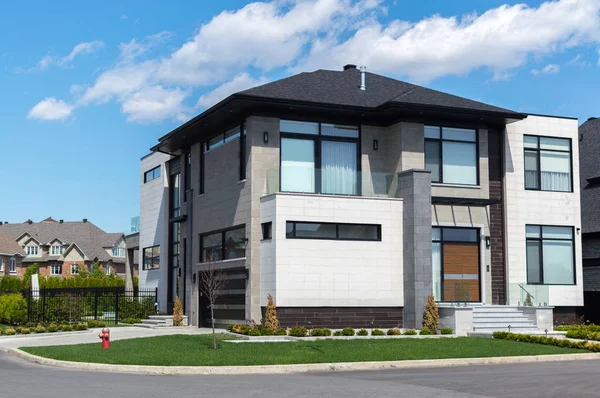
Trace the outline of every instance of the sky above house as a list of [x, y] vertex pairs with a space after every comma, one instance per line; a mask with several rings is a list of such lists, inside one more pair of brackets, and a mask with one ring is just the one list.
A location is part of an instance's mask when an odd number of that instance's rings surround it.
[[109, 232], [129, 232], [130, 218], [139, 214], [139, 161], [161, 136], [234, 92], [304, 71], [323, 69], [339, 70], [347, 63], [362, 65], [374, 72], [517, 111], [577, 117], [582, 124], [588, 117], [600, 116], [600, 0], [525, 1], [431, 0], [418, 2], [399, 0], [280, 0], [250, 3], [235, 0], [171, 1], [61, 1], [5, 2], [0, 18], [0, 221], [20, 222], [47, 218], [74, 220], [87, 218]]

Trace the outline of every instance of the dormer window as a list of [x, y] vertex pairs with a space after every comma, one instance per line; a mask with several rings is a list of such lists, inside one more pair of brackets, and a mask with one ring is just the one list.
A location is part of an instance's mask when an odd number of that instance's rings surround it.
[[112, 249], [112, 256], [115, 257], [125, 257], [125, 250], [124, 248], [114, 247]]
[[63, 246], [59, 245], [52, 245], [51, 248], [51, 255], [62, 255], [63, 251]]
[[38, 255], [38, 246], [26, 246], [26, 251], [27, 255], [36, 256]]

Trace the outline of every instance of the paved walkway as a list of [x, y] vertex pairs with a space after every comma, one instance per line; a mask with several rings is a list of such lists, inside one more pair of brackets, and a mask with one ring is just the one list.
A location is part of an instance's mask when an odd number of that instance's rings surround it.
[[[53, 334], [55, 333], [34, 334], [22, 336], [0, 336], [0, 350], [5, 351], [10, 348], [33, 346], [68, 345], [88, 343], [101, 343], [98, 334], [103, 328], [95, 328], [85, 331]], [[212, 333], [212, 330], [207, 328], [187, 327], [169, 327], [152, 329], [140, 327], [132, 326], [130, 327], [117, 327], [111, 329], [111, 340], [118, 340], [147, 337], [181, 334], [205, 334]], [[218, 333], [223, 330], [217, 330]]]

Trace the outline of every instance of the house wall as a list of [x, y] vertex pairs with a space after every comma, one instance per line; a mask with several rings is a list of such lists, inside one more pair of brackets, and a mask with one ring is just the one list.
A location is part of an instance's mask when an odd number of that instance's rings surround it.
[[[140, 224], [138, 261], [139, 267], [139, 287], [146, 289], [158, 289], [158, 297], [159, 311], [166, 312], [167, 300], [167, 281], [168, 261], [167, 252], [168, 204], [168, 188], [165, 164], [171, 157], [158, 151], [141, 159], [140, 176]], [[143, 269], [143, 248], [159, 245], [161, 253], [160, 260], [160, 265], [158, 269], [147, 270]], [[161, 165], [161, 177], [144, 184], [144, 172]]]
[[[265, 307], [267, 294], [272, 294], [280, 311], [288, 314], [288, 322], [292, 324], [296, 313], [288, 309], [318, 312], [320, 307], [345, 308], [363, 307], [367, 312], [376, 307], [391, 307], [395, 317], [387, 320], [397, 326], [401, 321], [401, 309], [404, 305], [402, 219], [402, 200], [396, 199], [301, 195], [297, 194], [277, 194], [261, 198], [261, 222], [273, 222], [273, 240], [261, 242], [261, 281], [260, 294], [261, 306]], [[382, 242], [376, 242], [299, 239], [286, 239], [286, 221], [310, 221], [370, 224], [381, 224]]]
[[[578, 131], [577, 120], [530, 115], [524, 120], [507, 125], [505, 143], [505, 210], [508, 298], [509, 304], [514, 305], [520, 298], [518, 283], [527, 283], [526, 264], [526, 249], [525, 224], [557, 225], [574, 227], [575, 265], [576, 285], [552, 286], [528, 286], [534, 296], [536, 293], [541, 297], [549, 296], [549, 306], [583, 306], [583, 298], [581, 236], [578, 231], [581, 227], [580, 210], [580, 193], [579, 180]], [[572, 149], [573, 193], [524, 190], [524, 155], [523, 138], [524, 134], [543, 136], [563, 137], [571, 139]]]

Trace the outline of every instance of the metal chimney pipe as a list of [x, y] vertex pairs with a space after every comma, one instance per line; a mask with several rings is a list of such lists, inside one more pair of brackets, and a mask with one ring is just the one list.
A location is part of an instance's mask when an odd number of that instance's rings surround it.
[[360, 69], [361, 77], [361, 81], [360, 90], [365, 91], [366, 89], [365, 81], [366, 73], [366, 66], [361, 66]]

